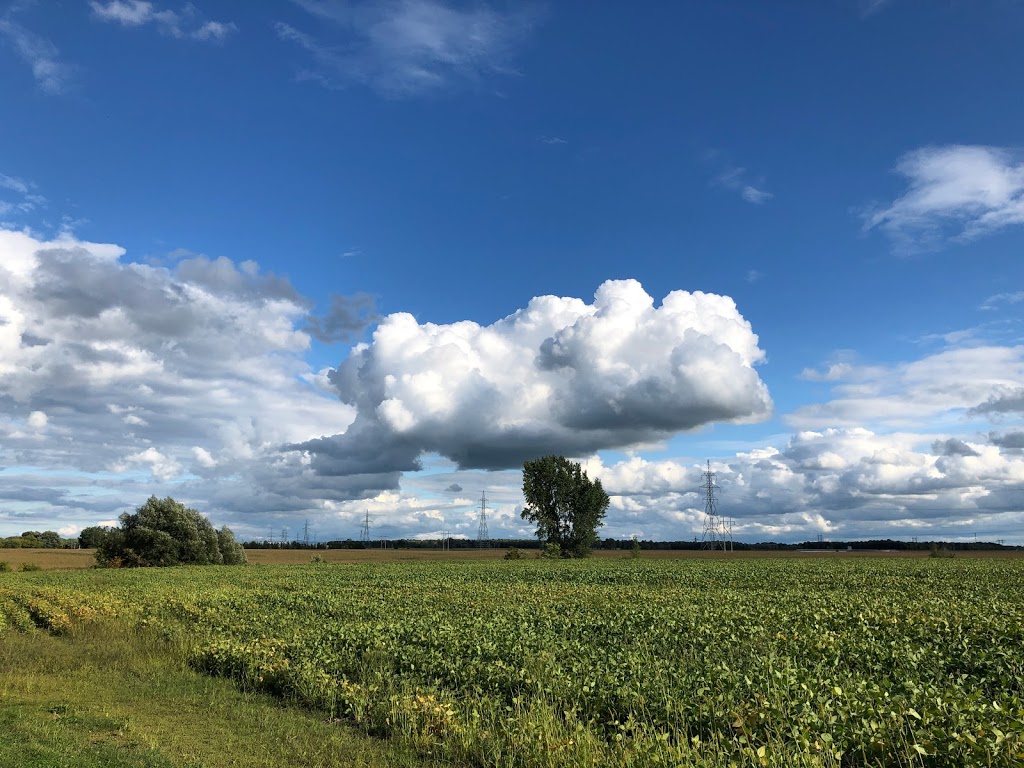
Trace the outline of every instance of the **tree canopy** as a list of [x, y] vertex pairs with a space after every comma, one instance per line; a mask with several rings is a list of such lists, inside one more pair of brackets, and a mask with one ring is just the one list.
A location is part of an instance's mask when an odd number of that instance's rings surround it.
[[79, 534], [78, 539], [78, 543], [81, 548], [98, 548], [113, 528], [98, 526], [90, 526], [83, 529]]
[[226, 527], [216, 530], [205, 516], [171, 498], [157, 499], [154, 495], [133, 513], [123, 513], [119, 519], [119, 527], [111, 530], [99, 543], [96, 554], [99, 565], [127, 567], [166, 566], [183, 564], [204, 565], [233, 565], [246, 563], [245, 551], [235, 540], [233, 533]]
[[564, 557], [586, 557], [597, 538], [596, 530], [601, 524], [610, 501], [599, 480], [590, 480], [580, 464], [559, 456], [552, 455], [525, 462], [523, 470], [523, 493], [528, 506], [521, 513], [522, 518], [537, 523], [537, 535], [541, 540], [558, 546]]
[[0, 538], [0, 548], [64, 548], [69, 545], [57, 532], [50, 530], [46, 531], [25, 531], [19, 536]]

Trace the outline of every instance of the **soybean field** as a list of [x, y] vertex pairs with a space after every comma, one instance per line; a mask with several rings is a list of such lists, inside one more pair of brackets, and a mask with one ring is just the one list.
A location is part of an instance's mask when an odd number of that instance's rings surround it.
[[192, 667], [361, 727], [369, 734], [395, 740], [447, 764], [481, 766], [1024, 766], [1024, 561], [1007, 559], [785, 559], [641, 560], [509, 561], [330, 564], [0, 574], [0, 632], [74, 633], [78, 626], [104, 621], [150, 629], [165, 642], [185, 648]]

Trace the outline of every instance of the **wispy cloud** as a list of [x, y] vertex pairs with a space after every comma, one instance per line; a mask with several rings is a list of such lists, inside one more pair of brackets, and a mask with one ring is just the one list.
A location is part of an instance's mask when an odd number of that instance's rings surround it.
[[395, 0], [377, 3], [333, 2], [329, 0], [293, 0], [297, 5], [327, 26], [324, 31], [330, 38], [316, 37], [282, 21], [274, 25], [279, 38], [296, 45], [308, 53], [313, 63], [300, 72], [300, 77], [318, 81], [328, 87], [343, 87], [352, 83], [362, 83], [390, 96], [410, 96], [444, 89], [460, 83], [476, 81], [487, 74], [507, 74], [511, 72], [508, 61], [515, 44], [531, 26], [533, 15], [525, 11], [503, 12], [484, 6], [460, 8], [435, 0]]
[[859, 0], [861, 14], [866, 17], [874, 14], [880, 11], [884, 7], [890, 4], [890, 0]]
[[53, 94], [64, 93], [69, 84], [71, 68], [61, 61], [59, 50], [49, 39], [33, 32], [15, 20], [15, 14], [22, 10], [22, 6], [14, 5], [0, 19], [0, 38], [5, 38], [15, 51], [29, 66], [37, 84], [43, 91]]
[[904, 194], [887, 206], [871, 209], [864, 214], [865, 230], [881, 229], [900, 244], [911, 249], [934, 247], [947, 239], [968, 240], [1017, 224], [1024, 224], [1024, 163], [1009, 149], [972, 145], [953, 145], [918, 149], [903, 156], [894, 169], [908, 180], [909, 185]]
[[541, 143], [549, 145], [564, 145], [568, 143], [566, 140], [556, 136], [540, 136], [538, 139]]
[[222, 41], [237, 30], [237, 26], [232, 22], [223, 23], [225, 22], [210, 21], [203, 24], [191, 34], [192, 38], [202, 41]]
[[752, 204], [759, 205], [766, 203], [773, 198], [773, 194], [763, 189], [764, 179], [759, 179], [755, 182], [751, 180], [746, 168], [736, 166], [729, 164], [713, 181], [714, 185], [739, 193], [742, 199]]
[[126, 27], [140, 27], [152, 24], [163, 33], [175, 38], [186, 38], [207, 42], [220, 42], [236, 31], [238, 27], [232, 22], [204, 21], [194, 6], [190, 4], [185, 5], [180, 11], [159, 8], [152, 3], [145, 0], [109, 0], [105, 2], [91, 0], [89, 4], [95, 17], [105, 22], [116, 23]]
[[8, 216], [14, 214], [28, 214], [45, 205], [47, 199], [36, 192], [36, 186], [32, 183], [19, 178], [0, 173], [0, 216]]
[[950, 347], [916, 360], [888, 365], [861, 365], [840, 359], [824, 370], [806, 370], [800, 375], [805, 380], [832, 383], [834, 396], [828, 402], [803, 405], [783, 418], [786, 423], [802, 429], [840, 426], [902, 428], [929, 430], [962, 423], [965, 412], [982, 413], [986, 407], [978, 404], [995, 401], [1009, 391], [1024, 391], [1018, 383], [1024, 380], [1024, 346], [991, 344]]
[[1024, 302], [1024, 291], [1017, 291], [1015, 292], [1008, 292], [996, 294], [985, 299], [979, 307], [982, 310], [993, 310], [1005, 304], [1015, 304]]
[[0, 173], [0, 189], [10, 190], [22, 195], [28, 194], [29, 189], [28, 184], [23, 180]]

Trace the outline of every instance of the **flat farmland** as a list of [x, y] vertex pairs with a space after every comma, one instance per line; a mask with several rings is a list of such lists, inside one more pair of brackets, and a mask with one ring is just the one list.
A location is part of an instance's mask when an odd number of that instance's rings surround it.
[[[392, 563], [425, 561], [454, 562], [499, 560], [508, 552], [505, 548], [427, 549], [372, 548], [363, 550], [355, 549], [308, 550], [300, 549], [247, 549], [246, 554], [250, 565], [307, 565], [317, 554], [327, 563]], [[837, 551], [771, 551], [767, 550], [730, 552], [693, 550], [651, 550], [641, 553], [644, 560], [683, 559], [786, 559], [917, 558], [928, 557], [928, 551], [877, 551], [873, 550]], [[0, 549], [0, 560], [17, 571], [27, 562], [46, 570], [62, 570], [90, 568], [95, 564], [94, 549]], [[983, 558], [1024, 558], [1024, 550], [1002, 551], [964, 551], [956, 553], [956, 557], [968, 559]], [[630, 558], [629, 552], [622, 550], [598, 550], [593, 553], [596, 560]], [[536, 558], [537, 550], [523, 549], [522, 556], [526, 559]]]
[[627, 559], [620, 556], [587, 561], [483, 560], [352, 563], [0, 574], [0, 612], [6, 632], [74, 633], [79, 625], [119, 625], [153, 631], [184, 652], [192, 668], [346, 723], [444, 764], [490, 766], [858, 766], [1023, 765], [1024, 750], [1024, 560], [1011, 558], [789, 557]]
[[94, 554], [96, 550], [88, 549], [46, 549], [24, 548], [0, 548], [0, 562], [5, 562], [13, 569], [19, 570], [27, 563], [48, 570], [56, 569], [61, 570], [90, 568], [96, 563]]

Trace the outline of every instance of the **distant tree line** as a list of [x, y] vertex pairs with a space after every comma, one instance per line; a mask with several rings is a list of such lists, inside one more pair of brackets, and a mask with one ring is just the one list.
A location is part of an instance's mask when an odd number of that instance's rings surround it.
[[[322, 542], [307, 544], [301, 541], [281, 542], [271, 542], [264, 540], [242, 542], [242, 546], [246, 549], [262, 550], [271, 549], [323, 550], [328, 549], [379, 549], [383, 547], [399, 549], [440, 549], [444, 547], [452, 549], [472, 549], [481, 547], [476, 539], [463, 538], [437, 539], [375, 539], [367, 543], [349, 538], [347, 539], [334, 539]], [[543, 543], [533, 539], [526, 540], [501, 538], [488, 540], [484, 546], [498, 548], [513, 546], [523, 548], [540, 548]]]
[[251, 540], [240, 544], [246, 549], [257, 549], [261, 550], [278, 549], [291, 549], [320, 550], [329, 549], [328, 542], [307, 543], [301, 540], [297, 540], [285, 542], [261, 540]]
[[[912, 551], [929, 551], [935, 546], [942, 546], [950, 550], [965, 551], [1016, 550], [1022, 547], [1004, 545], [996, 542], [947, 542], [940, 540], [918, 542], [888, 539], [809, 541], [793, 543], [769, 542], [752, 543], [735, 541], [731, 544], [735, 551], [788, 551], [819, 550], [828, 551], [849, 549], [854, 551], [879, 550]], [[641, 550], [699, 550], [703, 548], [699, 539], [676, 541], [661, 541], [641, 540], [637, 542]], [[628, 550], [633, 547], [633, 539], [617, 539], [607, 538], [595, 546], [599, 549]]]
[[[912, 542], [889, 539], [845, 541], [810, 541], [795, 543], [769, 542], [734, 542], [734, 551], [784, 551], [817, 550], [829, 551], [850, 549], [855, 551], [860, 550], [928, 551], [935, 545], [956, 551], [968, 551], [1017, 550], [1021, 547], [990, 542], [945, 542], [940, 540]], [[350, 538], [332, 540], [307, 545], [300, 541], [286, 543], [259, 541], [242, 542], [245, 549], [377, 549], [382, 547], [381, 539], [372, 541], [368, 544]], [[463, 538], [439, 539], [414, 539], [401, 538], [385, 540], [388, 549], [440, 549], [444, 547], [463, 550], [480, 548], [481, 544], [475, 539]], [[642, 551], [677, 550], [701, 550], [701, 541], [692, 539], [671, 541], [640, 540], [635, 543]], [[545, 542], [535, 538], [527, 539], [494, 538], [487, 540], [484, 546], [498, 548], [540, 549], [545, 546]], [[594, 542], [594, 550], [633, 550], [634, 539], [607, 538]]]
[[20, 536], [0, 538], [0, 548], [43, 548], [54, 549], [74, 547], [77, 543], [75, 539], [64, 539], [56, 531], [25, 531]]

